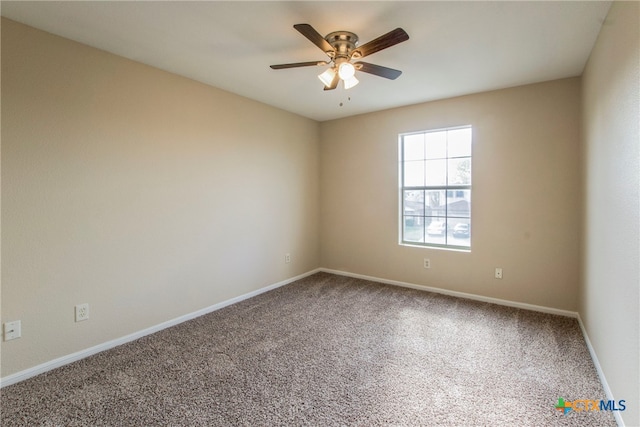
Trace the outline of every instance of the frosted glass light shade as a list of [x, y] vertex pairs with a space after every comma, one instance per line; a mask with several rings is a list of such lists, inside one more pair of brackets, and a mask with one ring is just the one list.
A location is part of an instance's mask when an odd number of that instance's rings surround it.
[[346, 81], [355, 75], [355, 69], [354, 67], [351, 63], [347, 62], [342, 62], [344, 63], [341, 63], [338, 69], [338, 73], [341, 79], [345, 81]]
[[323, 83], [326, 87], [330, 86], [334, 78], [336, 73], [335, 73], [334, 69], [330, 68], [319, 75], [318, 76], [318, 77]]
[[355, 86], [359, 83], [359, 80], [354, 76], [344, 80], [344, 87], [345, 89], [349, 89]]

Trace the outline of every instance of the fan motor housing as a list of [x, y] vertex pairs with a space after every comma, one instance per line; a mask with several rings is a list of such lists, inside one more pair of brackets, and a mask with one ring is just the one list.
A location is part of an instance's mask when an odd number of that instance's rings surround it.
[[349, 58], [352, 50], [356, 48], [358, 41], [358, 36], [354, 33], [346, 31], [337, 31], [328, 34], [325, 39], [335, 50], [335, 57], [344, 57]]

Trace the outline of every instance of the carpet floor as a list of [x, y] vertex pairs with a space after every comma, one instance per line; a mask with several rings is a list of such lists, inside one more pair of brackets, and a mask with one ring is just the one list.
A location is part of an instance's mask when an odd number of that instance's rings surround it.
[[0, 422], [2, 426], [276, 426], [295, 425], [326, 426], [348, 425], [433, 426], [615, 426], [615, 420], [610, 411], [569, 412], [565, 415], [554, 408], [559, 398], [600, 400], [606, 397], [576, 320], [324, 273], [318, 273], [280, 288], [2, 389]]

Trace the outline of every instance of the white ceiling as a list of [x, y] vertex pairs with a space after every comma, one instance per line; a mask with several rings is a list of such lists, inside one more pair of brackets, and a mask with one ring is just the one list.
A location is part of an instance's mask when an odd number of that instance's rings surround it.
[[[581, 75], [611, 2], [583, 1], [483, 2], [377, 1], [335, 2], [320, 1], [134, 2], [19, 2], [1, 1], [1, 15], [28, 25], [320, 121], [455, 96], [561, 78]], [[324, 60], [327, 56], [292, 27], [298, 23], [309, 23], [322, 35], [338, 30], [356, 32], [362, 44], [400, 26], [411, 36], [408, 41], [367, 57], [368, 62], [402, 70], [403, 74], [394, 81], [359, 72], [360, 85], [347, 91], [341, 86], [333, 91], [323, 91], [323, 85], [316, 77], [326, 66], [276, 70], [269, 69], [270, 64]]]

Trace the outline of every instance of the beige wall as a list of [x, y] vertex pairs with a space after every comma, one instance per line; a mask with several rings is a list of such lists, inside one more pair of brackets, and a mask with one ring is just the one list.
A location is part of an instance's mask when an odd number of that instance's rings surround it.
[[[318, 126], [316, 122], [3, 19], [2, 35], [2, 322], [22, 319], [22, 338], [2, 343], [2, 376], [123, 336], [319, 267], [318, 228]], [[90, 321], [74, 323], [74, 304], [90, 303]], [[283, 263], [286, 251], [292, 254], [292, 264]]]
[[[578, 289], [581, 210], [579, 150], [580, 79], [574, 78], [427, 103], [321, 123], [321, 262], [323, 267], [450, 290], [567, 310], [576, 310], [576, 293]], [[472, 249], [470, 253], [399, 245], [398, 133], [469, 124], [473, 126]], [[504, 277], [501, 281], [494, 278], [494, 267], [503, 267]], [[431, 259], [431, 270], [423, 269], [424, 257]]]
[[580, 304], [580, 312], [589, 336], [614, 397], [628, 401], [627, 410], [621, 413], [627, 426], [640, 426], [640, 368], [640, 233], [640, 106], [640, 2], [616, 2], [612, 6], [592, 53], [583, 76], [585, 163], [585, 205], [583, 281]]

